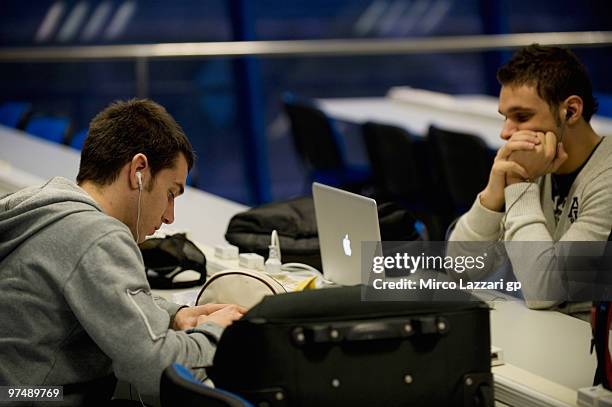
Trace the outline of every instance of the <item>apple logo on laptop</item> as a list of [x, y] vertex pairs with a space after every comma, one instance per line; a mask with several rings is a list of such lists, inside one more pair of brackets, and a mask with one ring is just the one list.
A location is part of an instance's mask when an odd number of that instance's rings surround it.
[[345, 255], [350, 257], [352, 254], [351, 246], [351, 242], [348, 236], [348, 234], [346, 234], [342, 241], [342, 243]]

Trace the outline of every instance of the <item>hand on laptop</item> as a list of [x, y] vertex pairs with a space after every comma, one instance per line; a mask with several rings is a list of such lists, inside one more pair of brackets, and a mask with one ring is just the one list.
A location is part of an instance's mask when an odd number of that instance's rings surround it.
[[[224, 327], [230, 324], [234, 320], [238, 319], [246, 312], [246, 308], [233, 304], [206, 304], [197, 306], [183, 308], [179, 310], [175, 316], [174, 322], [172, 328], [176, 330], [184, 330], [193, 328], [198, 325], [207, 321], [214, 322]], [[232, 319], [231, 318], [239, 314], [236, 318]]]

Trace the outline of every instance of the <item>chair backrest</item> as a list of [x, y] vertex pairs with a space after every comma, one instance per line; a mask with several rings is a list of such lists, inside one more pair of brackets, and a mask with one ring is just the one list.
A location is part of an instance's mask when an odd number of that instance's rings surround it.
[[71, 125], [69, 118], [44, 116], [40, 116], [31, 118], [25, 128], [26, 132], [44, 139], [61, 144], [65, 144], [67, 142]]
[[0, 124], [10, 127], [20, 129], [24, 128], [26, 122], [31, 112], [32, 105], [30, 103], [22, 102], [4, 102], [0, 107]]
[[170, 406], [193, 407], [254, 407], [251, 403], [231, 393], [205, 385], [196, 380], [188, 369], [179, 364], [174, 363], [163, 371], [160, 383], [160, 399], [162, 407]]
[[371, 122], [363, 124], [363, 135], [376, 186], [392, 198], [399, 198], [414, 203], [423, 201], [425, 197], [425, 190], [424, 183], [426, 182], [425, 169], [417, 156], [416, 143], [412, 135], [403, 129], [394, 126]]
[[493, 160], [493, 154], [484, 141], [479, 137], [469, 134], [446, 130], [431, 126], [428, 133], [434, 171], [449, 195], [456, 213], [462, 213], [468, 210], [471, 206], [477, 195], [486, 186]]
[[333, 125], [332, 121], [319, 109], [309, 101], [297, 98], [290, 94], [283, 96], [284, 108], [289, 118], [294, 145], [298, 154], [306, 167], [310, 171], [333, 170], [345, 167], [344, 155], [339, 140], [339, 136]]

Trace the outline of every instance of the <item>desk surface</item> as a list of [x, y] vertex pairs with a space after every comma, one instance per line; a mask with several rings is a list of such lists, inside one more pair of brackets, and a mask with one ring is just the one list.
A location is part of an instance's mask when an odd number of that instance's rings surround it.
[[[480, 137], [493, 149], [497, 149], [504, 143], [500, 138], [500, 134], [503, 124], [503, 117], [498, 113], [497, 99], [486, 95], [475, 95], [455, 96], [409, 88], [397, 88], [390, 91], [388, 97], [327, 99], [320, 99], [316, 102], [330, 116], [340, 120], [360, 124], [371, 121], [398, 126], [417, 136], [425, 136], [430, 125], [434, 125], [448, 129], [471, 133]], [[591, 123], [595, 131], [602, 135], [612, 135], [612, 120], [604, 117], [594, 116]]]
[[589, 354], [590, 348], [591, 331], [589, 324], [581, 320], [553, 311], [528, 310], [523, 302], [515, 301], [496, 302], [491, 314], [491, 338], [492, 344], [502, 349], [504, 361], [572, 389], [591, 386], [596, 364], [595, 354]]
[[[50, 178], [57, 176], [61, 176], [72, 180], [76, 179], [80, 160], [80, 152], [66, 146], [56, 144], [29, 135], [20, 131], [0, 126], [0, 185], [11, 184], [16, 188], [20, 188], [41, 183]], [[192, 238], [206, 244], [213, 245], [225, 243], [224, 235], [227, 227], [227, 223], [233, 215], [246, 209], [246, 206], [236, 203], [194, 188], [187, 187], [184, 195], [178, 198], [175, 205], [175, 221], [169, 228], [173, 230], [189, 231]], [[169, 227], [165, 224], [162, 229]]]
[[437, 112], [426, 106], [414, 105], [385, 98], [349, 98], [345, 99], [320, 99], [316, 101], [328, 115], [339, 120], [361, 124], [371, 121], [392, 125], [403, 128], [415, 136], [425, 136], [430, 125], [435, 125], [444, 128], [471, 133], [480, 136], [493, 149], [497, 149], [503, 143], [499, 136], [503, 123], [501, 119], [487, 118], [483, 117], [476, 121], [462, 113], [446, 111], [442, 112]]

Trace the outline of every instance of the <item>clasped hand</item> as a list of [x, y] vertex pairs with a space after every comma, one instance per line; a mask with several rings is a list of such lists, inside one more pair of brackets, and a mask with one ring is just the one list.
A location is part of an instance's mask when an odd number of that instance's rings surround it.
[[567, 158], [567, 154], [565, 151], [562, 143], [558, 142], [557, 137], [553, 132], [537, 132], [526, 130], [522, 130], [513, 134], [506, 144], [503, 148], [503, 155], [508, 160], [512, 161], [522, 167], [526, 173], [519, 174], [512, 172], [506, 173], [506, 185], [527, 180], [532, 181], [546, 174], [555, 172]]
[[547, 173], [555, 172], [568, 157], [562, 143], [558, 143], [556, 135], [551, 132], [540, 132], [525, 130], [515, 132], [502, 147], [498, 150], [492, 167], [487, 185], [480, 195], [480, 201], [483, 206], [494, 211], [499, 211], [503, 209], [505, 203], [504, 190], [506, 186], [519, 182], [532, 181]]

